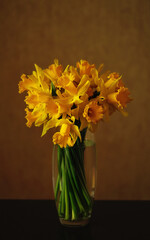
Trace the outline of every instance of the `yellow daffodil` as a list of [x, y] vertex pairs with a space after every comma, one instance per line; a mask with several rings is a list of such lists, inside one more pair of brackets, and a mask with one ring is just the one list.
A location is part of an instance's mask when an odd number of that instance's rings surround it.
[[61, 76], [63, 69], [62, 70], [62, 65], [59, 65], [58, 61], [56, 58], [54, 61], [54, 64], [52, 64], [46, 69], [44, 71], [45, 76], [46, 76], [52, 81], [55, 86], [57, 86], [57, 81], [60, 76]]
[[47, 103], [51, 98], [50, 94], [49, 94], [42, 92], [34, 91], [32, 92], [28, 91], [28, 95], [25, 97], [25, 101], [27, 105], [28, 103], [29, 108], [32, 109], [38, 104], [43, 103]]
[[42, 69], [35, 64], [36, 71], [33, 71], [32, 75], [25, 76], [27, 75], [23, 74], [22, 73], [21, 79], [23, 80], [19, 82], [19, 93], [21, 93], [25, 91], [26, 90], [32, 92], [32, 93], [35, 92], [42, 94], [42, 92], [46, 93], [46, 94], [50, 93], [49, 86], [49, 80], [45, 77], [43, 72]]
[[88, 61], [84, 60], [80, 60], [80, 62], [77, 62], [76, 66], [77, 64], [77, 68], [79, 68], [80, 74], [82, 76], [85, 74], [89, 76], [91, 76], [91, 69], [96, 67], [95, 66], [94, 64], [90, 65]]
[[105, 86], [107, 90], [107, 93], [111, 93], [113, 92], [119, 87], [123, 86], [122, 79], [122, 75], [121, 77], [118, 73], [114, 72], [109, 74], [107, 79], [109, 79], [105, 82]]
[[97, 101], [93, 100], [94, 101], [89, 102], [85, 107], [84, 111], [83, 116], [84, 117], [86, 118], [87, 122], [92, 122], [96, 124], [99, 120], [103, 118], [103, 109], [101, 105], [99, 105]]
[[80, 82], [81, 77], [77, 70], [78, 69], [72, 66], [69, 66], [69, 69], [68, 69], [70, 73], [74, 76], [74, 80], [73, 81], [75, 85], [75, 86], [78, 85], [79, 81]]
[[74, 120], [73, 122], [68, 120], [69, 119], [60, 119], [56, 124], [56, 126], [61, 126], [60, 131], [61, 132], [56, 132], [53, 136], [53, 140], [54, 144], [59, 144], [61, 147], [72, 146], [74, 145], [77, 139], [77, 137], [79, 137], [81, 141], [81, 135], [79, 129], [77, 125], [74, 125]]
[[[62, 102], [64, 104], [68, 104], [68, 105], [72, 104], [77, 104], [77, 105], [83, 102], [83, 98], [84, 100], [89, 97], [88, 96], [87, 92], [90, 85], [90, 83], [89, 79], [87, 75], [84, 75], [81, 79], [81, 80], [77, 86], [78, 87], [72, 86], [71, 87], [70, 82], [65, 89], [67, 91], [62, 93], [58, 90], [57, 89], [57, 94], [59, 97], [58, 102]], [[70, 85], [69, 88], [68, 85], [69, 85]]]
[[85, 75], [81, 78], [81, 80], [77, 87], [77, 92], [74, 96], [72, 93], [72, 103], [79, 104], [84, 101], [82, 99], [82, 98], [86, 99], [84, 98], [88, 97], [87, 91], [88, 91], [90, 84], [89, 78]]
[[29, 127], [31, 127], [33, 123], [34, 122], [35, 122], [35, 126], [39, 126], [45, 122], [47, 117], [47, 114], [45, 109], [45, 105], [44, 104], [40, 104], [36, 106], [32, 112], [28, 110], [30, 109], [27, 108], [25, 109], [26, 113], [26, 117], [27, 121], [26, 125]]
[[73, 82], [74, 78], [75, 77], [71, 74], [64, 74], [58, 79], [57, 83], [60, 89], [61, 88], [65, 89], [65, 91], [70, 95], [78, 94], [77, 93], [77, 88], [75, 86]]
[[99, 73], [97, 69], [96, 68], [92, 68], [91, 70], [91, 74], [90, 83], [92, 84], [90, 84], [92, 88], [96, 88], [98, 83], [99, 78], [98, 74], [99, 76]]
[[115, 105], [118, 109], [122, 109], [126, 107], [127, 103], [129, 103], [131, 101], [130, 96], [129, 98], [130, 93], [128, 89], [129, 88], [121, 87], [117, 90], [117, 92], [112, 93], [107, 96], [108, 102]]
[[39, 85], [36, 78], [35, 79], [34, 75], [32, 79], [28, 77], [24, 74], [23, 73], [21, 77], [22, 81], [19, 82], [19, 93], [21, 93], [25, 91], [26, 90], [31, 90], [36, 89], [40, 86]]

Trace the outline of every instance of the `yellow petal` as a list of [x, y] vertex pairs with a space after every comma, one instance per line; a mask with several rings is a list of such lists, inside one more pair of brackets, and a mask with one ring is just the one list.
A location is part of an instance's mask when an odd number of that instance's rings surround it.
[[116, 88], [117, 87], [120, 80], [121, 80], [122, 76], [121, 76], [117, 73], [114, 72], [114, 73], [109, 74], [108, 79], [105, 83], [105, 87], [108, 89], [108, 93], [114, 92]]
[[82, 116], [80, 118], [81, 123], [80, 130], [81, 131], [86, 128], [87, 128], [88, 124], [87, 120]]
[[62, 124], [60, 131], [61, 135], [65, 136], [63, 135], [69, 135], [70, 131], [70, 124]]
[[56, 144], [58, 144], [61, 148], [65, 147], [64, 148], [67, 146], [68, 136], [64, 136], [60, 134], [62, 133], [58, 132], [56, 132], [53, 136], [53, 143]]
[[37, 94], [32, 94], [32, 93], [28, 91], [28, 96], [25, 97], [25, 101], [27, 105], [28, 104], [29, 109], [31, 109], [35, 108], [36, 105], [39, 104], [39, 99]]
[[75, 143], [77, 139], [77, 135], [73, 132], [69, 134], [71, 135], [67, 137], [69, 138], [68, 139], [67, 142], [68, 146], [72, 147]]
[[83, 96], [87, 91], [90, 85], [90, 81], [87, 81], [83, 86], [79, 88], [78, 93], [79, 96]]
[[57, 86], [57, 81], [60, 76], [61, 76], [62, 72], [62, 66], [58, 64], [58, 60], [55, 59], [54, 64], [51, 64], [48, 68], [44, 70], [44, 74], [52, 81], [55, 87]]
[[47, 117], [47, 114], [45, 110], [45, 104], [39, 104], [32, 110], [34, 111], [30, 112], [27, 107], [25, 110], [27, 114], [26, 116], [27, 122], [27, 126], [30, 127], [31, 127], [32, 123], [35, 122], [35, 126], [39, 126], [45, 122]]
[[26, 125], [29, 127], [31, 127], [33, 123], [36, 119], [36, 116], [32, 115], [32, 112], [28, 110], [28, 108], [25, 109], [26, 113], [26, 117], [24, 117], [28, 120], [27, 121]]
[[76, 135], [77, 136], [80, 138], [81, 141], [81, 135], [79, 129], [77, 125], [72, 125], [71, 127], [71, 131], [73, 131]]
[[43, 112], [35, 121], [35, 126], [39, 127], [40, 126], [45, 122], [47, 117], [47, 113], [45, 113]]
[[57, 122], [57, 119], [50, 119], [50, 120], [45, 123], [44, 122], [43, 129], [41, 137], [45, 135], [49, 129], [55, 127]]
[[53, 99], [49, 99], [49, 100], [46, 104], [46, 108], [50, 118], [55, 117], [59, 117], [58, 106], [54, 100]]
[[36, 81], [34, 81], [31, 79], [25, 76], [27, 75], [23, 74], [22, 75], [21, 77], [22, 81], [20, 81], [18, 85], [19, 87], [19, 93], [21, 93], [25, 91], [25, 90], [29, 90], [33, 88], [37, 88], [37, 84]]
[[84, 60], [80, 60], [80, 62], [77, 62], [76, 66], [77, 64], [77, 68], [79, 68], [80, 72], [80, 74], [81, 76], [85, 74], [90, 76], [91, 72], [91, 69], [95, 67], [95, 65], [94, 64], [90, 65], [88, 61]]

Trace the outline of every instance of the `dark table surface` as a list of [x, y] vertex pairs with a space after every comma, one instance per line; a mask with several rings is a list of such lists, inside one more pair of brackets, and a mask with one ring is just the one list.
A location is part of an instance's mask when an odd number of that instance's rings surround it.
[[91, 240], [116, 239], [124, 240], [129, 239], [139, 239], [143, 240], [148, 239], [150, 240], [150, 201], [95, 201], [94, 203], [92, 215], [90, 222], [87, 226], [79, 228], [75, 227], [73, 228], [67, 227], [63, 227], [59, 222], [56, 209], [55, 204], [53, 200], [0, 200], [0, 216], [1, 220], [0, 227], [0, 240], [13, 238], [11, 239], [27, 239], [25, 240], [34, 239], [39, 239], [44, 240], [48, 239], [59, 240], [78, 240], [82, 239]]

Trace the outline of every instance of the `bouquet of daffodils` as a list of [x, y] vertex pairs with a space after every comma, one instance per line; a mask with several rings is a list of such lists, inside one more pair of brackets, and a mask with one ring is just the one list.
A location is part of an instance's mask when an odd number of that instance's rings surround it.
[[84, 156], [84, 141], [87, 129], [94, 133], [99, 122], [106, 120], [116, 111], [120, 111], [123, 115], [127, 115], [126, 108], [127, 104], [131, 100], [129, 96], [131, 94], [124, 84], [122, 78], [118, 73], [109, 71], [102, 73], [103, 64], [101, 64], [98, 69], [87, 61], [81, 60], [77, 62], [75, 67], [68, 65], [65, 69], [59, 64], [58, 60], [54, 60], [54, 64], [51, 64], [47, 69], [41, 69], [39, 66], [35, 65], [35, 71], [30, 75], [23, 74], [19, 83], [19, 94], [27, 90], [27, 96], [24, 98], [27, 105], [26, 112], [27, 126], [31, 127], [33, 123], [38, 127], [43, 125], [42, 136], [46, 134], [48, 130], [55, 127], [57, 130], [53, 136], [53, 143], [58, 146], [58, 173], [57, 182], [55, 188], [55, 196], [57, 203], [59, 216], [66, 220], [76, 220], [80, 218], [86, 218], [91, 210], [92, 205], [92, 201], [86, 185], [86, 180], [84, 172], [84, 166], [83, 162]]

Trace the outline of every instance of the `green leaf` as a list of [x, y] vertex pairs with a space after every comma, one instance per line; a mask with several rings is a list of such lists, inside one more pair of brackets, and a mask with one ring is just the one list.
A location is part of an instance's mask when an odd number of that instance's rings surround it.
[[57, 96], [56, 91], [56, 89], [52, 81], [51, 83], [52, 95], [53, 96]]

